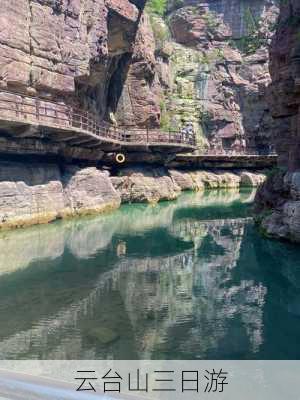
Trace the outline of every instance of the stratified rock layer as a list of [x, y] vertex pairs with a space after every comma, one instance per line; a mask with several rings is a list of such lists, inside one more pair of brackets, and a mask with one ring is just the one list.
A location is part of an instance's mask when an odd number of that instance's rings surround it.
[[122, 203], [156, 203], [160, 201], [177, 199], [181, 192], [185, 190], [201, 191], [205, 189], [237, 189], [242, 186], [257, 186], [263, 179], [263, 174], [242, 172], [236, 173], [220, 172], [216, 173], [201, 171], [184, 171], [159, 167], [154, 168], [146, 167], [134, 167], [121, 170], [117, 176], [109, 176], [108, 172], [92, 167], [82, 168], [66, 165], [61, 168], [54, 164], [37, 163], [5, 162], [1, 161], [0, 166], [0, 228], [10, 228], [51, 222], [57, 219], [81, 215], [95, 214], [116, 209]]
[[261, 0], [199, 1], [185, 0], [178, 2], [170, 0], [168, 4], [169, 12], [166, 20], [153, 16], [152, 22], [157, 44], [156, 56], [159, 81], [164, 94], [161, 101], [161, 121], [163, 126], [174, 130], [188, 122], [192, 122], [198, 135], [199, 147], [207, 147], [220, 152], [224, 149], [240, 151], [247, 147], [254, 151], [268, 152], [272, 148], [270, 138], [276, 121], [272, 120], [265, 94], [270, 81], [268, 66], [269, 61], [268, 46], [278, 13], [278, 5], [276, 0]]
[[18, 227], [49, 222], [56, 219], [70, 216], [103, 212], [120, 206], [120, 197], [113, 187], [107, 174], [95, 168], [68, 168], [62, 173], [56, 165], [36, 164], [28, 165], [20, 163], [1, 163], [0, 171], [0, 227]]
[[116, 190], [121, 193], [122, 202], [144, 202], [155, 203], [162, 200], [175, 200], [183, 190], [191, 190], [200, 191], [206, 189], [237, 189], [244, 186], [255, 187], [259, 186], [265, 180], [265, 176], [260, 173], [237, 172], [235, 173], [223, 171], [216, 172], [200, 171], [193, 171], [159, 168], [127, 168], [120, 171], [119, 175], [111, 177], [112, 182]]

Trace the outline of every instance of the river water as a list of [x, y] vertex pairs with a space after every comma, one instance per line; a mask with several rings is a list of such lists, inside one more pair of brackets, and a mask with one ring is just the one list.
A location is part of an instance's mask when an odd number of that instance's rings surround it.
[[112, 214], [89, 218], [83, 218], [20, 230], [0, 233], [0, 359], [231, 359], [300, 359], [298, 340], [300, 336], [300, 250], [297, 246], [261, 238], [251, 219], [251, 204], [255, 192], [211, 191], [204, 193], [186, 193], [176, 201], [162, 203], [156, 206], [142, 205], [125, 205]]

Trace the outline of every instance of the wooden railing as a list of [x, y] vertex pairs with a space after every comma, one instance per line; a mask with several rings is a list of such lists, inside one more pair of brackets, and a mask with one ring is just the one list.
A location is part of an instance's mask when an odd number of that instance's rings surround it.
[[195, 149], [196, 143], [194, 134], [188, 134], [167, 132], [163, 132], [158, 129], [138, 129], [127, 127], [118, 127], [101, 120], [95, 115], [90, 112], [81, 110], [71, 106], [50, 101], [13, 92], [4, 91], [0, 91], [0, 120], [8, 122], [16, 122], [35, 125], [65, 131], [71, 131], [91, 136], [91, 140], [96, 137], [101, 141], [114, 143], [126, 146], [165, 145], [191, 149]]

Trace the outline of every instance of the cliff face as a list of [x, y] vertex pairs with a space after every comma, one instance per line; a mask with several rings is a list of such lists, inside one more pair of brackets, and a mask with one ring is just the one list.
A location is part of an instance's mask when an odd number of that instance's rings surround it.
[[257, 195], [257, 208], [262, 217], [262, 227], [266, 233], [272, 236], [288, 239], [299, 242], [300, 238], [300, 157], [299, 153], [300, 145], [300, 96], [299, 92], [300, 72], [300, 48], [299, 44], [300, 26], [300, 3], [296, 0], [282, 1], [280, 16], [276, 34], [272, 43], [270, 68], [272, 79], [269, 94], [269, 100], [274, 118], [278, 121], [277, 128], [274, 132], [274, 137], [279, 158], [279, 167], [268, 180]]
[[[120, 72], [119, 66], [127, 63], [132, 53], [140, 12], [144, 5], [142, 0], [134, 4], [126, 0], [5, 0], [1, 0], [0, 61], [0, 82], [2, 87], [34, 94], [62, 101], [68, 100], [88, 106], [98, 113], [102, 118], [109, 110], [111, 98], [111, 80], [116, 72]], [[120, 74], [127, 72], [125, 67]]]
[[253, 150], [269, 151], [271, 134], [274, 126], [265, 97], [266, 89], [270, 82], [268, 67], [269, 59], [268, 48], [278, 14], [277, 1], [261, 0], [199, 1], [186, 0], [179, 2], [169, 0], [167, 14], [163, 19], [155, 15], [151, 17], [156, 43], [157, 74], [163, 95], [160, 93], [161, 124], [164, 128], [175, 130], [191, 120], [198, 134], [199, 146], [221, 149], [242, 148], [246, 145]]
[[0, 61], [0, 85], [11, 90], [21, 91], [62, 102], [73, 103], [97, 113], [100, 117], [129, 126], [146, 126], [177, 130], [187, 122], [192, 121], [198, 133], [200, 143], [210, 147], [229, 148], [234, 144], [243, 147], [246, 140], [250, 146], [266, 150], [273, 125], [265, 98], [265, 88], [269, 83], [267, 46], [278, 11], [277, 0], [216, 0], [195, 2], [194, 0], [168, 1], [164, 19], [150, 11], [150, 18], [143, 12], [145, 0], [109, 0], [1, 0]]

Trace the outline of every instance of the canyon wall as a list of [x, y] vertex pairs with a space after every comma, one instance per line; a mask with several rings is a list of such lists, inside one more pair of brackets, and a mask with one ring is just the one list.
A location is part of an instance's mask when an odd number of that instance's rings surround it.
[[277, 127], [274, 131], [274, 138], [279, 157], [278, 164], [278, 169], [274, 171], [257, 195], [257, 209], [260, 214], [260, 220], [262, 228], [266, 234], [277, 237], [299, 242], [300, 238], [300, 157], [299, 153], [300, 147], [300, 114], [299, 110], [300, 102], [299, 86], [300, 78], [300, 48], [299, 44], [300, 26], [300, 3], [296, 0], [288, 0], [282, 2], [279, 22], [277, 27], [277, 31], [272, 44], [270, 69], [272, 80], [268, 96], [274, 118], [277, 120]]
[[[2, 89], [8, 89], [78, 106], [96, 113], [99, 117], [120, 125], [146, 127], [160, 127], [164, 130], [178, 131], [188, 122], [192, 122], [198, 135], [199, 146], [219, 149], [240, 148], [249, 148], [266, 152], [270, 150], [270, 138], [274, 123], [270, 116], [269, 108], [265, 100], [265, 90], [270, 81], [268, 70], [268, 53], [267, 49], [278, 12], [277, 0], [254, 0], [168, 1], [162, 17], [149, 3], [144, 13], [144, 0], [131, 1], [125, 0], [70, 0], [0, 0], [2, 5], [0, 40], [0, 85]], [[35, 132], [29, 132], [29, 138], [35, 137]]]
[[272, 120], [266, 97], [266, 89], [270, 82], [268, 67], [269, 59], [268, 48], [278, 14], [278, 2], [267, 0], [194, 1], [190, 0], [175, 1], [169, 0], [166, 13], [162, 18], [150, 9], [152, 27], [156, 41], [156, 79], [160, 83], [154, 91], [160, 97], [161, 121], [161, 128], [175, 130], [191, 121], [197, 133], [199, 146], [218, 150], [227, 149], [243, 150], [246, 146], [249, 150], [265, 153], [272, 151], [271, 137], [276, 121]]
[[111, 80], [115, 73], [125, 74], [126, 68], [120, 69], [120, 65], [128, 64], [132, 53], [140, 15], [144, 5], [143, 0], [138, 1], [134, 4], [127, 0], [67, 0], [1, 0], [0, 61], [0, 80], [1, 88], [25, 92], [43, 97], [85, 105], [94, 110], [102, 117], [108, 112], [109, 104], [112, 94], [110, 90]]
[[[243, 149], [247, 146], [263, 152], [270, 150], [270, 135], [274, 125], [265, 98], [266, 87], [270, 81], [268, 70], [268, 47], [278, 10], [276, 0], [243, 0], [194, 2], [187, 0], [180, 2], [170, 0], [162, 13], [157, 13], [150, 1], [145, 13], [143, 0], [0, 0], [1, 7], [0, 50], [0, 90], [0, 101], [10, 99], [5, 90], [37, 96], [47, 105], [52, 100], [61, 105], [73, 105], [95, 113], [98, 117], [119, 125], [159, 127], [163, 130], [179, 131], [187, 122], [192, 122], [197, 133], [199, 148]], [[55, 136], [29, 126], [9, 130], [5, 125], [0, 125], [1, 174], [0, 179], [0, 210], [1, 226], [19, 226], [50, 221], [64, 216], [95, 212], [117, 207], [121, 201], [156, 201], [176, 198], [182, 190], [209, 187], [239, 187], [243, 182], [255, 186], [264, 179], [244, 173], [183, 173], [161, 169], [147, 170], [129, 169], [110, 179], [104, 169], [103, 149], [55, 141]], [[70, 165], [76, 159], [85, 160], [85, 164], [75, 168]], [[93, 168], [85, 167], [88, 161], [98, 166]], [[144, 155], [138, 153], [139, 161], [144, 161]]]
[[0, 161], [0, 229], [15, 228], [47, 223], [59, 219], [77, 216], [97, 214], [117, 209], [121, 203], [138, 203], [142, 202], [154, 204], [163, 200], [176, 200], [184, 190], [202, 191], [206, 188], [217, 189], [236, 189], [237, 194], [240, 186], [255, 187], [261, 184], [266, 177], [262, 174], [243, 171], [236, 173], [221, 172], [215, 173], [196, 171], [181, 171], [173, 169], [146, 167], [127, 168], [112, 177], [107, 170], [94, 167], [80, 167], [63, 164], [33, 162], [29, 163], [6, 161]]

